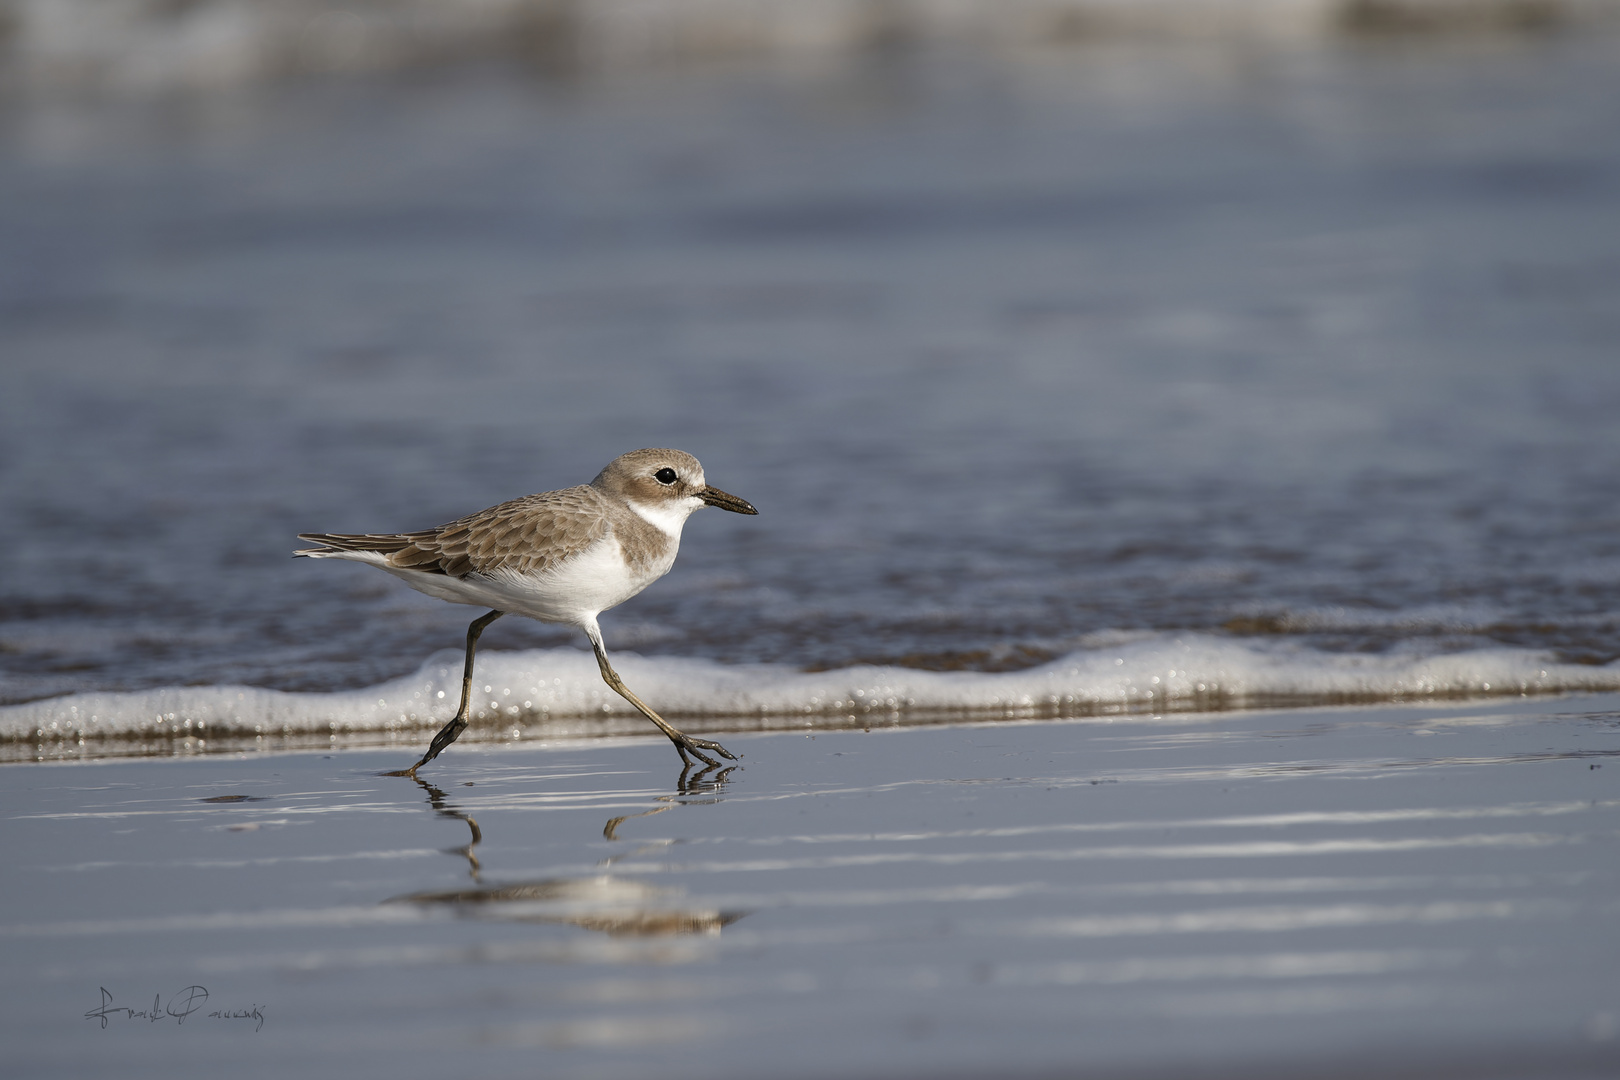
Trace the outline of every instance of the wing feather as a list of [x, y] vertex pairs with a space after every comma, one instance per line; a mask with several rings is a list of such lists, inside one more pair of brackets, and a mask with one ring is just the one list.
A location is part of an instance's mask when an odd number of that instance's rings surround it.
[[521, 497], [432, 529], [405, 534], [301, 534], [299, 538], [321, 544], [328, 550], [381, 552], [389, 564], [396, 568], [461, 577], [505, 571], [534, 575], [607, 535], [611, 528], [603, 496], [589, 485]]

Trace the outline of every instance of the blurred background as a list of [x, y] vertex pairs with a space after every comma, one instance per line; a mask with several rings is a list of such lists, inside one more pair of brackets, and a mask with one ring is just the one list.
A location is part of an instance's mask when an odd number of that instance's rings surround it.
[[[627, 1076], [983, 1076], [1571, 1078], [1618, 1075], [1616, 695], [1516, 698], [1527, 692], [1620, 686], [1620, 0], [0, 0], [0, 761], [95, 760], [12, 767], [5, 790], [0, 952], [13, 979], [0, 1040], [28, 1075], [373, 1075], [408, 1057], [411, 1072]], [[475, 720], [487, 721], [414, 783], [389, 778], [453, 703], [468, 609], [439, 603], [367, 568], [291, 559], [296, 533], [423, 529], [521, 494], [587, 482], [614, 456], [643, 445], [685, 448], [760, 515], [696, 514], [673, 573], [601, 621], [626, 678], [651, 704], [743, 702], [703, 725], [748, 759], [736, 774], [686, 776], [640, 720], [614, 715], [578, 632], [507, 618], [483, 636]], [[268, 1006], [265, 1032], [92, 1019], [206, 982], [223, 1008]], [[910, 719], [1078, 717], [1093, 721], [884, 727]], [[1217, 710], [1220, 706], [1408, 701], [1366, 709]]]
[[[1350, 653], [1427, 656], [1491, 648], [1593, 666], [1620, 656], [1620, 473], [1620, 5], [1606, 0], [592, 0], [0, 0], [0, 704], [84, 690], [243, 683], [292, 690], [354, 689], [406, 672], [460, 639], [467, 615], [354, 568], [290, 562], [295, 532], [422, 529], [519, 494], [584, 482], [624, 450], [669, 444], [699, 455], [712, 482], [758, 504], [759, 519], [699, 515], [672, 576], [603, 621], [610, 648], [820, 669], [871, 661], [934, 670], [1011, 671], [1140, 635], [1196, 634], [1324, 658]], [[507, 620], [485, 639], [494, 650], [580, 643], [566, 630]]]

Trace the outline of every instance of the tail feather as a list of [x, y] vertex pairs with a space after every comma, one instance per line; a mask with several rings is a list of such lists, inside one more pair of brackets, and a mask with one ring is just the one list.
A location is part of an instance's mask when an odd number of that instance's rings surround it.
[[320, 548], [299, 550], [294, 552], [295, 556], [319, 556], [340, 551], [373, 552], [381, 554], [393, 554], [411, 545], [415, 537], [410, 534], [328, 534], [309, 533], [297, 535], [299, 539], [321, 544]]

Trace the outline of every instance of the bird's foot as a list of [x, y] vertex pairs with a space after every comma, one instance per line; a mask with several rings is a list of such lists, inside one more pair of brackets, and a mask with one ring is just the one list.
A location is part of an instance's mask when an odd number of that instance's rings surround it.
[[408, 769], [390, 772], [383, 775], [408, 777], [412, 779], [417, 779], [416, 773], [420, 768], [436, 758], [442, 750], [456, 740], [468, 725], [468, 721], [458, 714], [436, 734], [428, 750], [419, 761]]
[[710, 767], [717, 768], [721, 764], [703, 751], [712, 751], [729, 760], [736, 761], [737, 757], [716, 742], [696, 738], [676, 731], [670, 737], [685, 764], [690, 766], [689, 752]]

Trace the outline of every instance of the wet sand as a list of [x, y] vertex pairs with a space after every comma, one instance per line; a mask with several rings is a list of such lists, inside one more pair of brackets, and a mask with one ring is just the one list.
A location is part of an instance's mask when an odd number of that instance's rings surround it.
[[418, 784], [377, 774], [404, 763], [398, 748], [9, 765], [0, 770], [5, 864], [0, 939], [7, 974], [0, 1030], [15, 1075], [366, 1075], [715, 1076], [1248, 1075], [1599, 1076], [1620, 1072], [1620, 759], [1620, 695], [1417, 706], [1196, 714], [727, 736], [744, 763], [726, 778], [680, 776], [668, 745], [635, 738], [457, 746]]

